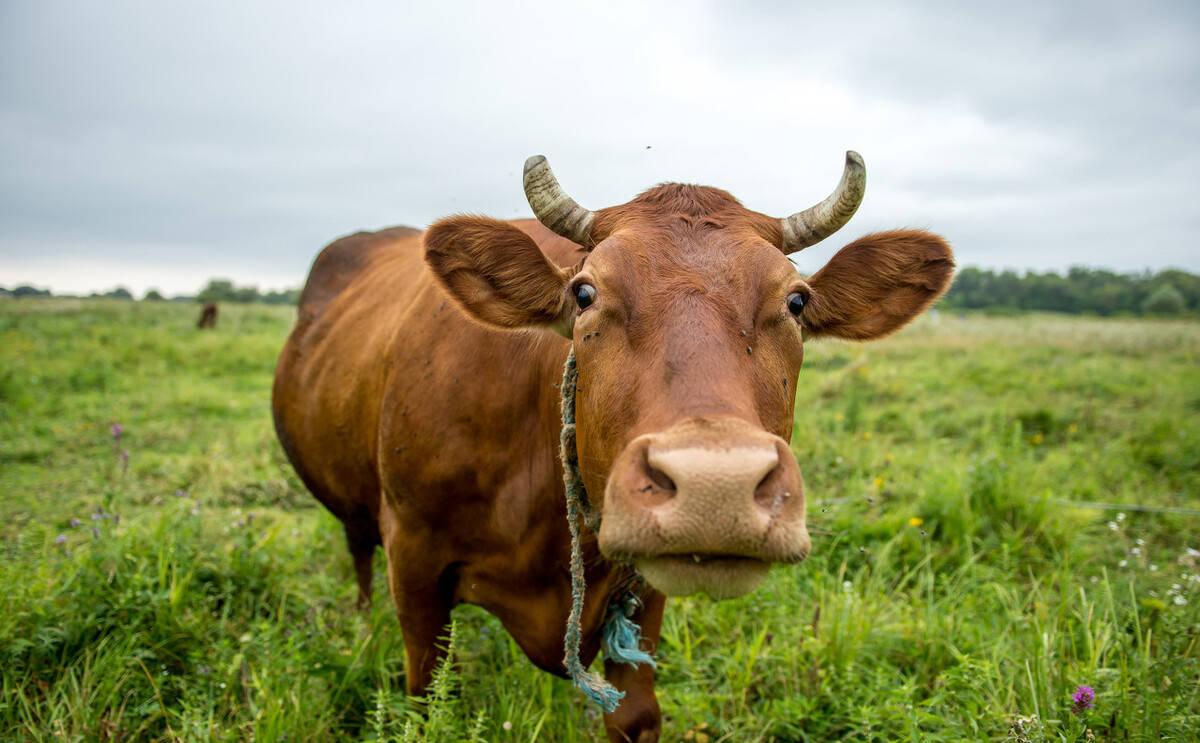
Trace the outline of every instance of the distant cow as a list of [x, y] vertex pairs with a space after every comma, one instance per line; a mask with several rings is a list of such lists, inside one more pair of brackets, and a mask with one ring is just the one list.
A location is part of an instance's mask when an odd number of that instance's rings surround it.
[[[273, 408], [278, 437], [307, 488], [344, 523], [362, 600], [370, 598], [372, 552], [382, 544], [406, 648], [408, 693], [426, 690], [455, 604], [474, 603], [495, 614], [536, 666], [564, 676], [564, 630], [572, 600], [568, 569], [570, 546], [560, 458], [560, 381], [571, 342], [577, 359], [577, 456], [588, 498], [600, 517], [598, 530], [582, 532], [587, 585], [582, 620], [582, 662], [595, 658], [607, 605], [632, 584], [641, 595], [634, 618], [643, 628], [645, 649], [657, 646], [666, 596], [703, 591], [719, 599], [752, 591], [772, 563], [797, 563], [809, 553], [804, 486], [792, 448], [795, 388], [806, 339], [827, 336], [866, 341], [896, 331], [931, 304], [945, 290], [954, 268], [950, 247], [937, 235], [912, 229], [877, 233], [848, 244], [811, 278], [798, 273], [787, 256], [830, 235], [849, 220], [863, 197], [866, 170], [857, 154], [849, 153], [837, 190], [817, 205], [781, 220], [747, 209], [726, 191], [694, 185], [660, 184], [625, 204], [591, 213], [563, 192], [543, 157], [530, 158], [525, 167], [525, 191], [538, 221], [459, 216], [440, 220], [424, 232], [402, 227], [342, 237], [318, 255], [300, 299], [298, 319], [276, 368]], [[657, 741], [661, 723], [652, 667], [605, 662], [606, 676], [628, 696], [604, 721], [611, 740]], [[814, 432], [802, 411], [796, 444], [802, 453]]]
[[216, 325], [218, 317], [218, 306], [214, 303], [205, 303], [197, 323], [197, 328], [202, 329], [213, 329]]

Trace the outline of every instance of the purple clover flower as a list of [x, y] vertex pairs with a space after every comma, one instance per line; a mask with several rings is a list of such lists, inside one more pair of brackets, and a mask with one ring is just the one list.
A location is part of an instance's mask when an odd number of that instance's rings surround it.
[[1093, 687], [1085, 685], [1079, 685], [1072, 696], [1073, 704], [1072, 711], [1077, 715], [1082, 715], [1086, 710], [1090, 709], [1094, 706], [1095, 694]]
[[72, 518], [69, 523], [72, 528], [76, 528], [83, 524], [81, 520], [77, 518]]
[[115, 442], [119, 442], [122, 436], [123, 432], [123, 426], [119, 423], [114, 422], [110, 428], [111, 434]]
[[67, 543], [68, 539], [65, 534], [59, 534], [55, 539], [55, 543], [58, 545], [63, 545]]

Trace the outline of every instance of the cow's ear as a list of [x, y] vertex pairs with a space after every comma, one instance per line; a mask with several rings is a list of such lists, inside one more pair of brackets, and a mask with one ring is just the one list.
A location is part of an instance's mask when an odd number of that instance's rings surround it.
[[553, 265], [529, 236], [508, 222], [478, 216], [457, 216], [437, 221], [424, 234], [425, 259], [437, 280], [469, 315], [487, 324], [505, 328], [548, 327], [563, 335], [570, 333], [567, 293], [568, 277], [564, 271]]
[[820, 271], [808, 280], [812, 293], [803, 310], [803, 322], [807, 335], [866, 340], [884, 336], [901, 328], [927, 308], [949, 286], [954, 270], [953, 253], [945, 240], [935, 234], [918, 230], [898, 230], [867, 235], [842, 248]]

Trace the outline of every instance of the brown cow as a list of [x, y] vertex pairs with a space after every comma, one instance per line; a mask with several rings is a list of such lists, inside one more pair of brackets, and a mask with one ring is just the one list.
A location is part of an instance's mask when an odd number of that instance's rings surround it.
[[203, 305], [201, 314], [197, 322], [197, 329], [215, 329], [218, 317], [218, 307], [216, 303], [209, 302]]
[[[527, 161], [524, 186], [538, 221], [459, 216], [440, 220], [426, 231], [398, 228], [340, 238], [319, 254], [301, 296], [298, 321], [281, 355], [274, 387], [274, 419], [283, 446], [306, 486], [344, 523], [363, 601], [370, 601], [372, 551], [382, 544], [406, 648], [408, 693], [420, 694], [430, 681], [454, 605], [471, 602], [495, 614], [536, 666], [564, 676], [564, 629], [571, 602], [568, 568], [570, 546], [559, 452], [559, 381], [572, 339], [578, 363], [577, 446], [583, 483], [601, 519], [598, 532], [584, 531], [587, 588], [582, 619], [582, 660], [596, 657], [606, 605], [631, 585], [641, 586], [640, 622], [646, 649], [657, 645], [666, 594], [738, 595], [754, 588], [772, 562], [799, 562], [809, 551], [803, 480], [791, 448], [794, 392], [806, 338], [825, 336], [864, 340], [895, 332], [932, 303], [946, 288], [954, 266], [949, 245], [929, 232], [904, 230], [864, 236], [840, 250], [818, 274], [803, 278], [786, 256], [840, 229], [858, 207], [866, 183], [862, 160], [849, 152], [842, 181], [826, 201], [781, 221], [747, 209], [724, 190], [666, 183], [625, 204], [590, 213], [564, 194], [542, 157]], [[605, 663], [606, 676], [628, 696], [604, 721], [611, 740], [657, 741], [661, 723], [652, 667]]]

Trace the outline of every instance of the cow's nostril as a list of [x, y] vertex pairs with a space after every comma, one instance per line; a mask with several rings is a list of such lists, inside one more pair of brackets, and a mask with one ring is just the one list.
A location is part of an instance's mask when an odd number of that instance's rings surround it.
[[647, 474], [652, 482], [657, 486], [663, 490], [670, 491], [676, 491], [676, 486], [673, 480], [663, 472], [653, 467], [647, 466]]
[[755, 488], [755, 500], [759, 506], [774, 514], [779, 512], [792, 494], [788, 487], [784, 470], [784, 466], [780, 463], [765, 474]]
[[756, 486], [756, 493], [761, 491], [768, 486], [768, 482], [771, 480], [778, 468], [778, 467], [766, 473]]
[[676, 484], [666, 473], [650, 464], [647, 450], [643, 462], [646, 475], [653, 484], [664, 491], [674, 492], [676, 489]]

